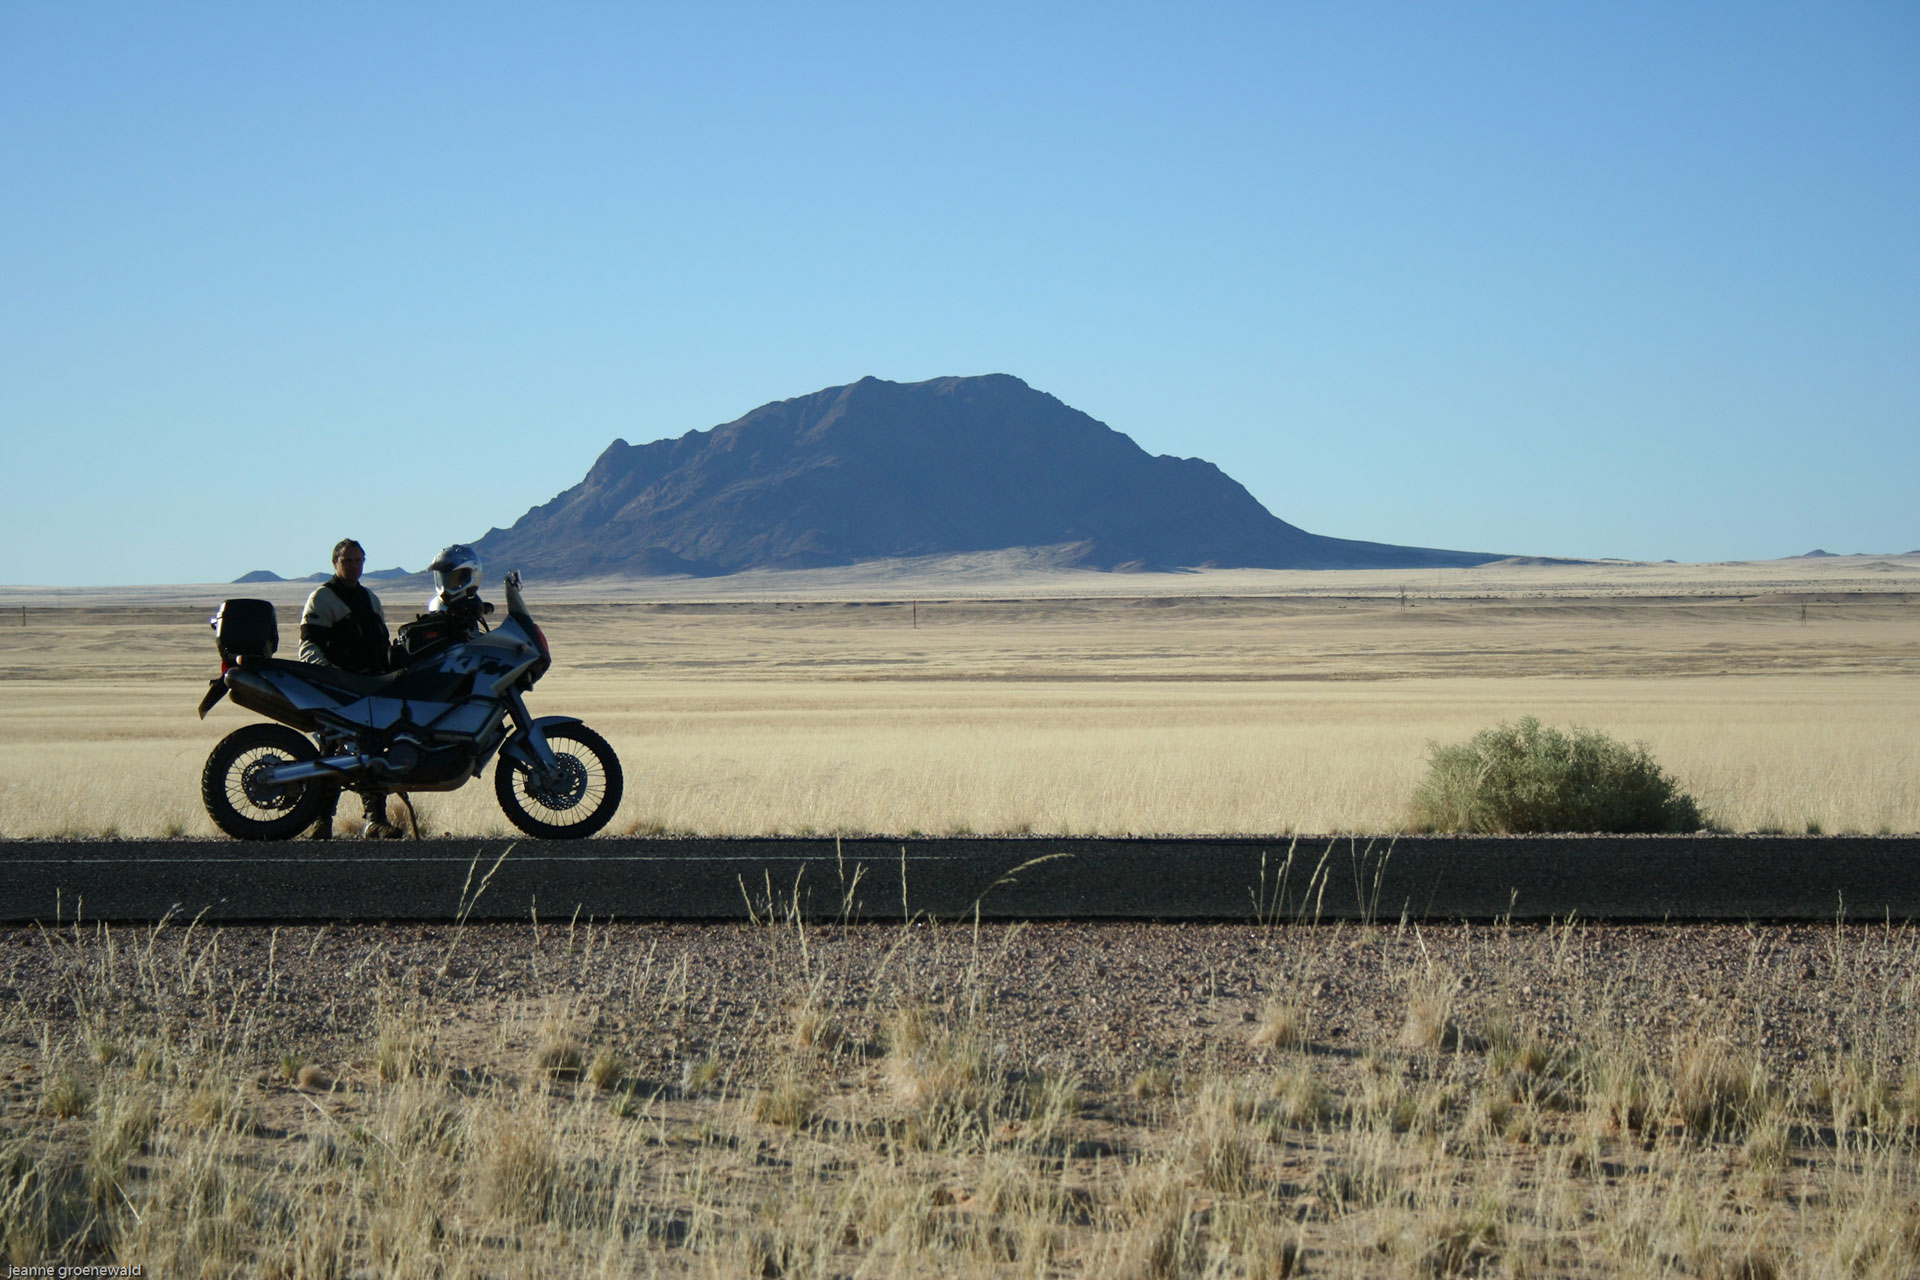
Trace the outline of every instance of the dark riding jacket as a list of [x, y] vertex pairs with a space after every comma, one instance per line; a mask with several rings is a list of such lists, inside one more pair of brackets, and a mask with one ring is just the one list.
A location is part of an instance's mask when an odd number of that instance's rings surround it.
[[336, 575], [316, 589], [307, 600], [300, 623], [300, 656], [303, 661], [332, 666], [359, 674], [382, 674], [388, 669], [389, 641], [383, 609], [377, 597], [365, 587]]

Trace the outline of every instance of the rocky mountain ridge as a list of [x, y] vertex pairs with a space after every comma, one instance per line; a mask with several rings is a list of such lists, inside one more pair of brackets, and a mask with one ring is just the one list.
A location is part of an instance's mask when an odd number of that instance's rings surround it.
[[474, 544], [486, 560], [554, 578], [728, 574], [749, 569], [816, 568], [878, 560], [1020, 548], [1051, 548], [1060, 564], [1106, 570], [1212, 567], [1295, 568], [1443, 567], [1482, 564], [1501, 555], [1353, 541], [1310, 534], [1270, 514], [1245, 488], [1204, 459], [1149, 455], [1125, 435], [1007, 374], [898, 384], [873, 378], [762, 406], [732, 423], [638, 446], [616, 439], [581, 481], [504, 529], [492, 529]]

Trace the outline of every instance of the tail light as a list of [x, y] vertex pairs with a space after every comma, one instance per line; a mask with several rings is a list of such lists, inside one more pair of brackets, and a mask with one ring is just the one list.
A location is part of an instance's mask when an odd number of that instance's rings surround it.
[[216, 635], [216, 642], [219, 649], [221, 665], [220, 669], [223, 677], [231, 668], [234, 662], [228, 655], [225, 646], [219, 644], [218, 639], [220, 624], [220, 617], [216, 615], [209, 619], [209, 625]]

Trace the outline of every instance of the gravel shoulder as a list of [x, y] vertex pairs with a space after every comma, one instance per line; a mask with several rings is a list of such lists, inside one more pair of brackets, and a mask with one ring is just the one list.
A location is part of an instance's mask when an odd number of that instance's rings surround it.
[[239, 1054], [263, 1062], [291, 1049], [343, 1071], [365, 1056], [380, 1020], [402, 1009], [476, 1056], [511, 1056], [556, 1020], [663, 1081], [677, 1078], [689, 1060], [717, 1056], [749, 1069], [778, 1047], [768, 1028], [808, 1000], [834, 1011], [852, 1037], [873, 1036], [887, 1011], [902, 1005], [975, 1012], [1006, 1051], [1080, 1073], [1092, 1086], [1115, 1087], [1150, 1067], [1247, 1071], [1262, 1064], [1253, 1030], [1276, 1004], [1297, 1008], [1312, 1046], [1335, 1063], [1395, 1044], [1413, 998], [1439, 1003], [1466, 1035], [1522, 1027], [1569, 1044], [1600, 1039], [1663, 1057], [1678, 1037], [1713, 1036], [1756, 1051], [1785, 1080], [1827, 1055], [1865, 1054], [1896, 1068], [1920, 1059], [1920, 935], [1910, 928], [1810, 926], [1301, 926], [1078, 924], [812, 927], [672, 924], [592, 925], [561, 925], [0, 930], [0, 1008], [8, 1009], [7, 1057], [38, 1056], [42, 1037], [81, 1033], [86, 1022], [114, 1022], [125, 1033], [225, 1037]]
[[0, 1223], [9, 1256], [143, 1263], [161, 1274], [816, 1275], [1568, 1275], [1912, 1275], [1920, 1263], [1920, 1196], [1912, 1153], [1920, 1125], [1920, 939], [1912, 929], [1827, 926], [1248, 926], [1043, 923], [1027, 926], [555, 925], [12, 929], [0, 931], [0, 1170], [36, 1213]]

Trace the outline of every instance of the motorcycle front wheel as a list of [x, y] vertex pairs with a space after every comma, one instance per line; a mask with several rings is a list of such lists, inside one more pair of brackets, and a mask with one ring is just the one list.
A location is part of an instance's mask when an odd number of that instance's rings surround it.
[[310, 781], [275, 786], [265, 781], [265, 773], [276, 766], [315, 759], [320, 754], [310, 739], [282, 725], [257, 723], [243, 726], [220, 741], [206, 760], [202, 777], [203, 802], [213, 823], [227, 835], [244, 840], [277, 840], [291, 838], [314, 824], [327, 797], [323, 785]]
[[570, 724], [547, 729], [545, 737], [560, 767], [557, 777], [540, 781], [521, 763], [502, 757], [495, 771], [496, 798], [509, 820], [522, 831], [539, 838], [584, 838], [601, 830], [613, 817], [623, 794], [623, 777], [619, 761], [607, 741], [581, 724]]

